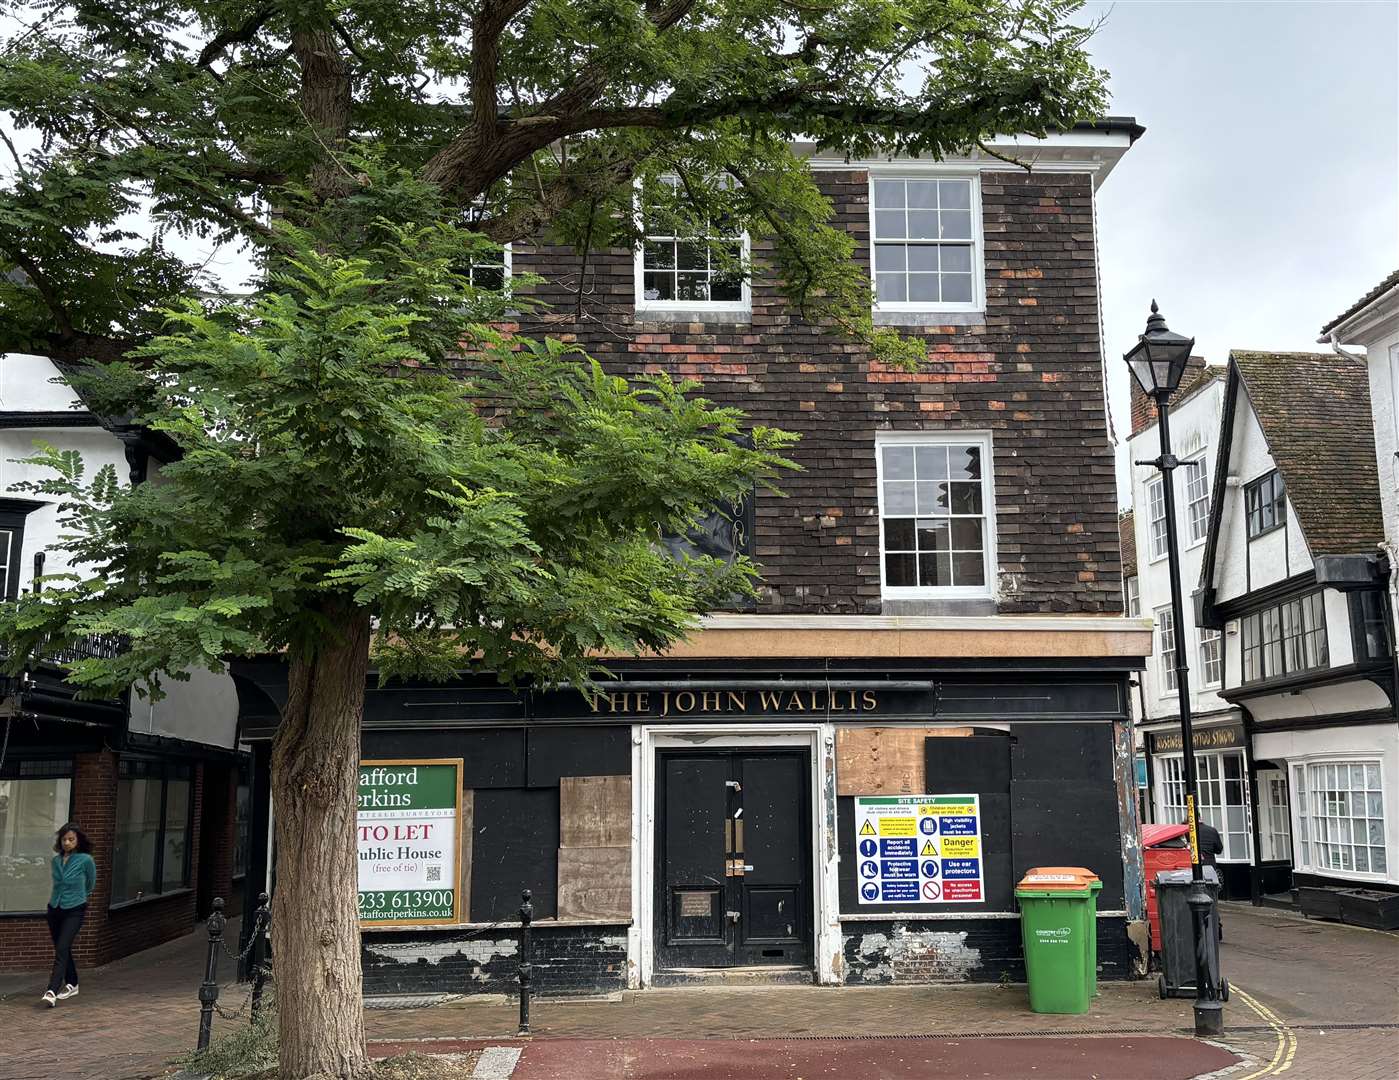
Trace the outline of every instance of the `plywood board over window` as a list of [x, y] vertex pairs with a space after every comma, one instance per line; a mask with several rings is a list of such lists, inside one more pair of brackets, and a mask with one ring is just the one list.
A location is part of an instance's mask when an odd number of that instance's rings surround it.
[[560, 782], [560, 846], [558, 850], [558, 917], [598, 921], [630, 919], [631, 777], [621, 776], [561, 777]]
[[970, 736], [973, 729], [966, 727], [918, 728], [878, 727], [842, 727], [836, 733], [837, 794], [843, 796], [921, 794], [926, 791], [924, 740], [930, 737]]

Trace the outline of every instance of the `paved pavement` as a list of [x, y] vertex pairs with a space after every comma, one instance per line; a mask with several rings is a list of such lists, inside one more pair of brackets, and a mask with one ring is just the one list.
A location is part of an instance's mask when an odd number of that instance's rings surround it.
[[1291, 1080], [1390, 1080], [1399, 1075], [1399, 935], [1303, 918], [1289, 913], [1228, 903], [1223, 914], [1225, 939], [1220, 952], [1223, 974], [1237, 990], [1226, 1007], [1226, 1042], [1252, 1054], [1273, 1071], [1257, 1075], [1286, 1075]]
[[[472, 998], [434, 1008], [367, 1012], [367, 1028], [380, 1053], [411, 1039], [445, 1040], [416, 1047], [423, 1050], [512, 1046], [523, 1049], [513, 1080], [638, 1080], [794, 1079], [909, 1080], [914, 1077], [1182, 1078], [1228, 1066], [1229, 1054], [1191, 1039], [1190, 1001], [1159, 1001], [1152, 981], [1106, 984], [1085, 1016], [1040, 1016], [1029, 1012], [1023, 986], [951, 986], [840, 988], [796, 987], [645, 991], [602, 1001], [535, 1000], [533, 1041], [513, 1041], [518, 1011], [513, 1002]], [[1225, 913], [1224, 971], [1237, 990], [1227, 1008], [1225, 1045], [1249, 1056], [1250, 1062], [1227, 1073], [1230, 1080], [1282, 1075], [1288, 1080], [1388, 1080], [1399, 1075], [1399, 937], [1233, 905]], [[53, 1013], [37, 1004], [42, 976], [4, 979], [0, 991], [0, 1080], [127, 1080], [159, 1074], [164, 1063], [191, 1047], [197, 1028], [204, 935], [198, 933], [83, 975], [83, 994]], [[230, 985], [223, 998], [231, 1009], [242, 1004], [246, 989]], [[228, 1021], [216, 1020], [215, 1034], [232, 1028]], [[713, 1071], [698, 1072], [701, 1052]]]

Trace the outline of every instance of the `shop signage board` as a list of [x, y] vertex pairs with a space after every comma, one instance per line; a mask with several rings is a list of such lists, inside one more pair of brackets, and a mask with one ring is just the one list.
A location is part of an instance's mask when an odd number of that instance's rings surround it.
[[878, 797], [856, 797], [854, 818], [858, 895], [860, 904], [979, 903], [985, 899], [984, 868], [981, 841], [979, 796], [939, 794]]
[[458, 877], [460, 834], [462, 758], [450, 759], [365, 760], [359, 766], [357, 823], [358, 907], [361, 925], [428, 925], [459, 922], [461, 909]]

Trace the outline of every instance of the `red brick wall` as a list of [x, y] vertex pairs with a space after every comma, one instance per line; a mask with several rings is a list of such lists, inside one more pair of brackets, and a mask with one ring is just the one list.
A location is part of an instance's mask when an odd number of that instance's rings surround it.
[[[74, 950], [79, 968], [102, 964], [186, 933], [194, 928], [194, 890], [113, 911], [109, 910], [116, 818], [117, 756], [109, 751], [76, 755], [73, 788], [73, 820], [85, 831], [92, 843], [98, 881], [89, 902], [88, 913]], [[31, 970], [48, 968], [52, 961], [52, 946], [43, 915], [30, 918], [0, 917], [0, 970]], [[193, 823], [191, 834], [191, 883], [197, 880], [204, 766], [196, 765], [192, 787]]]
[[[886, 370], [872, 361], [865, 347], [795, 317], [763, 268], [764, 248], [756, 245], [751, 315], [740, 324], [641, 322], [634, 317], [633, 251], [623, 248], [591, 253], [586, 265], [568, 248], [516, 246], [512, 265], [547, 279], [534, 292], [552, 308], [552, 316], [523, 323], [521, 331], [576, 340], [613, 372], [630, 375], [659, 370], [701, 381], [705, 397], [744, 409], [756, 422], [790, 429], [804, 436], [793, 454], [804, 471], [781, 478], [788, 497], [758, 496], [754, 553], [765, 571], [762, 610], [776, 612], [877, 613], [881, 608], [874, 438], [876, 430], [991, 431], [994, 443], [1000, 612], [1120, 612], [1121, 584], [1114, 469], [1105, 420], [1090, 176], [1071, 174], [1023, 174], [1007, 171], [982, 174], [986, 312], [978, 324], [904, 328], [927, 339], [931, 361], [917, 374]], [[869, 174], [851, 169], [817, 172], [817, 181], [836, 207], [836, 222], [857, 238], [860, 264], [869, 267]], [[580, 291], [585, 319], [571, 320]]]

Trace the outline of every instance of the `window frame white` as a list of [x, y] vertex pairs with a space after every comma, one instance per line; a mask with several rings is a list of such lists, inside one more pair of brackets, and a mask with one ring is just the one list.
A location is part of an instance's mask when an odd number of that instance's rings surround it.
[[[996, 596], [996, 527], [993, 443], [991, 433], [983, 431], [881, 431], [876, 433], [874, 448], [876, 468], [876, 510], [879, 527], [878, 555], [881, 595], [883, 599], [988, 599]], [[889, 586], [886, 579], [886, 565], [883, 449], [892, 445], [976, 445], [981, 449], [982, 518], [984, 525], [983, 575], [985, 584], [980, 586]]]
[[0, 524], [0, 602], [14, 599], [17, 592], [19, 545], [21, 535], [19, 531]]
[[1223, 635], [1220, 630], [1197, 626], [1197, 649], [1199, 656], [1202, 688], [1217, 688], [1222, 685], [1223, 669]]
[[[510, 295], [513, 275], [513, 260], [512, 243], [501, 244], [503, 261], [502, 286], [501, 292], [505, 295]], [[473, 288], [483, 287], [476, 284], [475, 275], [477, 269], [496, 269], [498, 264], [478, 262], [470, 258], [467, 263], [467, 274], [469, 282]]]
[[[1381, 752], [1347, 751], [1295, 758], [1289, 761], [1294, 870], [1324, 876], [1360, 881], [1386, 882], [1399, 878], [1399, 871], [1390, 865], [1390, 823], [1393, 819], [1392, 795], [1384, 789], [1384, 757]], [[1380, 802], [1382, 840], [1380, 845], [1356, 845], [1353, 841], [1345, 846], [1353, 850], [1356, 846], [1377, 847], [1384, 853], [1386, 869], [1380, 872], [1335, 868], [1316, 861], [1316, 848], [1323, 842], [1315, 836], [1313, 823], [1318, 820], [1371, 821], [1368, 813], [1364, 818], [1323, 816], [1318, 818], [1309, 812], [1313, 790], [1310, 773], [1311, 768], [1327, 766], [1375, 768], [1378, 782], [1377, 792]], [[1373, 866], [1373, 860], [1367, 851], [1367, 863]], [[1347, 793], [1353, 793], [1355, 788], [1346, 788]]]
[[[981, 183], [980, 171], [930, 169], [925, 165], [906, 164], [901, 167], [892, 165], [869, 169], [867, 177], [869, 244], [868, 248], [872, 306], [874, 313], [922, 313], [955, 312], [980, 313], [986, 310], [985, 253]], [[959, 180], [969, 182], [970, 190], [972, 299], [965, 302], [879, 301], [877, 295], [876, 246], [879, 240], [876, 223], [875, 186], [877, 180], [894, 180], [924, 179], [935, 181]], [[885, 242], [897, 242], [894, 237]]]
[[[1204, 543], [1208, 529], [1210, 510], [1210, 488], [1208, 463], [1203, 453], [1182, 462], [1185, 473], [1185, 530], [1188, 548]], [[1196, 469], [1202, 482], [1197, 492], [1191, 494]], [[1197, 522], [1200, 529], [1196, 533]], [[1201, 511], [1197, 516], [1197, 507]]]
[[[1260, 814], [1259, 833], [1260, 843], [1259, 862], [1292, 862], [1294, 858], [1292, 845], [1291, 806], [1292, 801], [1288, 784], [1288, 771], [1284, 768], [1257, 769]], [[1282, 797], [1280, 802], [1276, 796], [1280, 790]]]
[[[1196, 810], [1200, 819], [1215, 827], [1225, 846], [1225, 851], [1215, 857], [1219, 863], [1250, 863], [1253, 855], [1251, 802], [1247, 764], [1242, 748], [1202, 752], [1196, 751], [1198, 801]], [[1156, 772], [1159, 777], [1156, 803], [1163, 823], [1184, 823], [1186, 819], [1183, 753], [1155, 755]], [[1242, 817], [1241, 828], [1229, 829], [1229, 807], [1239, 808]], [[1230, 757], [1236, 759], [1239, 776], [1231, 781], [1224, 762]], [[1239, 800], [1228, 802], [1228, 785], [1232, 783], [1238, 785]], [[1173, 792], [1179, 792], [1180, 803], [1169, 801]]]
[[1164, 491], [1164, 478], [1158, 475], [1150, 478], [1146, 484], [1147, 533], [1149, 561], [1156, 562], [1166, 558], [1169, 552], [1169, 546]]
[[[1179, 691], [1176, 667], [1176, 645], [1174, 631], [1174, 623], [1175, 613], [1172, 605], [1167, 604], [1153, 609], [1154, 632], [1156, 636], [1156, 650], [1159, 660], [1160, 697], [1178, 696]], [[1163, 615], [1167, 618], [1163, 625]]]
[[1124, 582], [1125, 604], [1127, 617], [1141, 617], [1140, 576], [1135, 574], [1126, 577]]
[[[746, 229], [740, 232], [741, 256], [745, 271], [741, 281], [739, 300], [648, 300], [645, 296], [645, 272], [644, 257], [646, 244], [651, 238], [645, 227], [645, 208], [642, 203], [642, 186], [639, 179], [634, 186], [634, 210], [636, 226], [641, 239], [633, 251], [634, 312], [639, 315], [648, 313], [661, 314], [686, 312], [751, 313], [752, 303], [751, 285], [752, 271], [751, 237]], [[723, 237], [703, 237], [706, 241]], [[666, 237], [672, 240], [693, 238]]]

